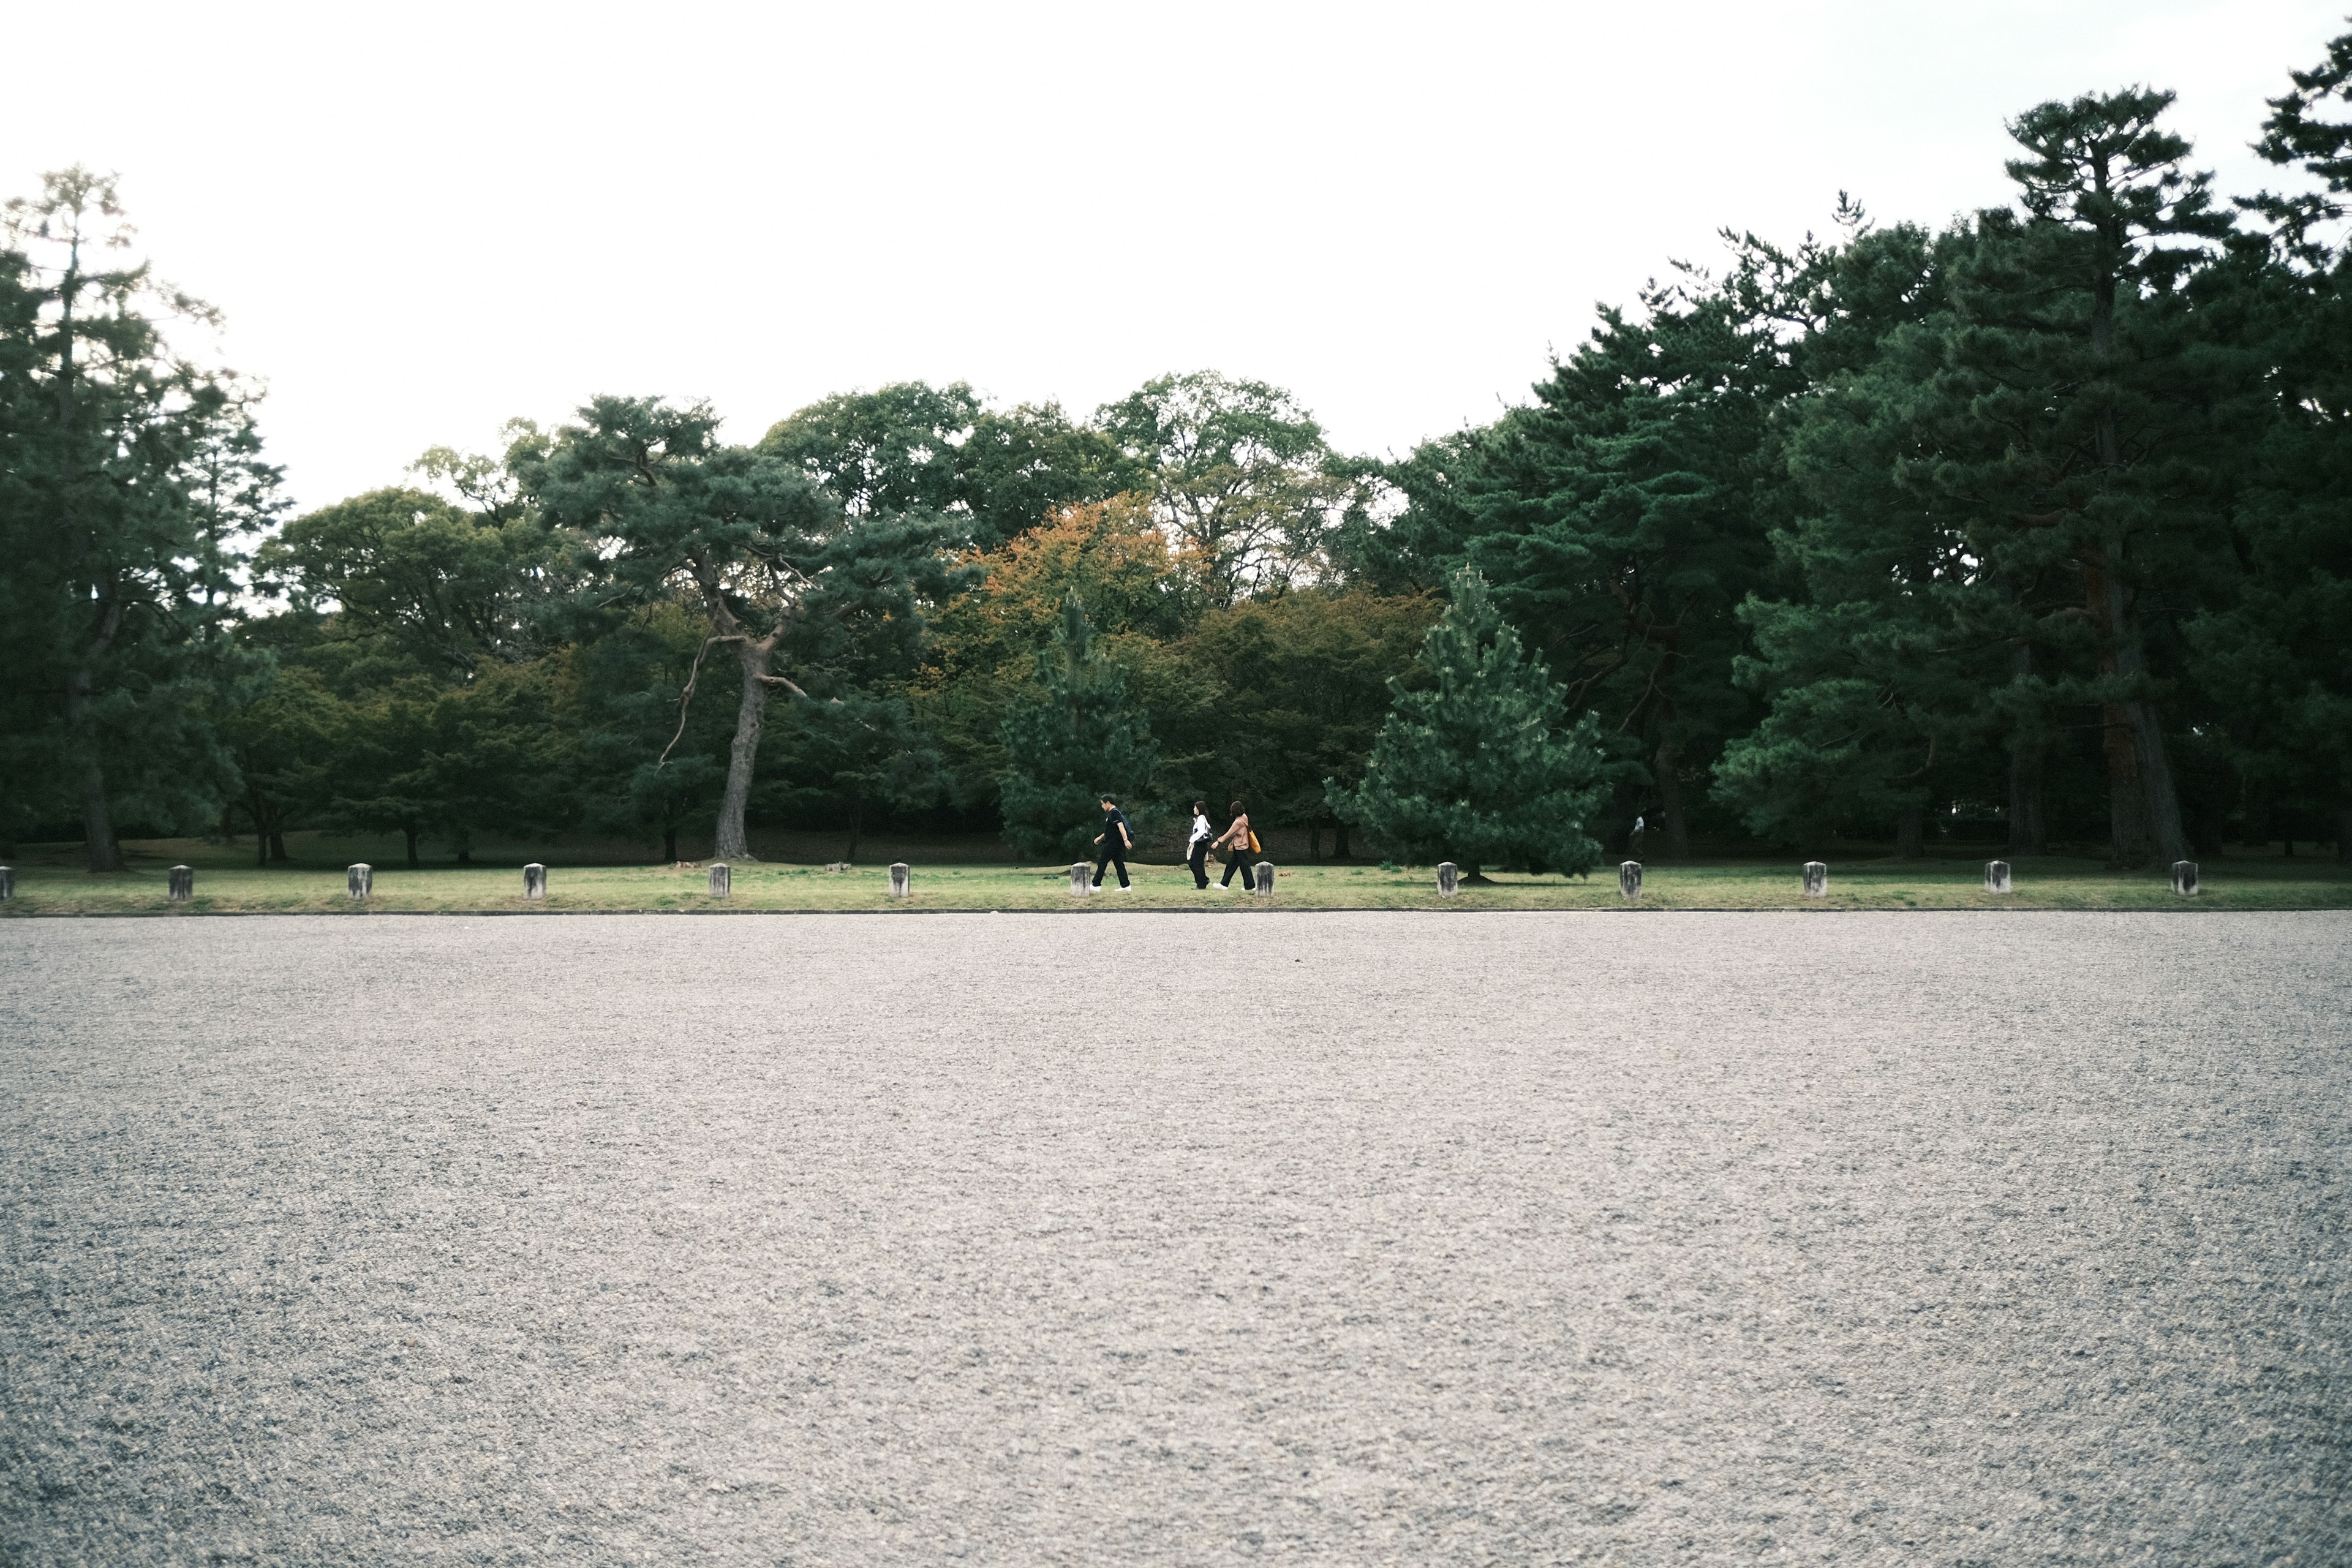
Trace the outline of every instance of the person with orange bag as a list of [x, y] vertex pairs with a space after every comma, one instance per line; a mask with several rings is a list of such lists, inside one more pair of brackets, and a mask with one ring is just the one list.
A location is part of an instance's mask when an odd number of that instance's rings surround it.
[[1235, 869], [1240, 869], [1244, 891], [1255, 891], [1255, 885], [1247, 857], [1262, 852], [1260, 844], [1251, 828], [1243, 801], [1236, 799], [1231, 803], [1232, 822], [1217, 843], [1230, 854], [1220, 887], [1229, 890]]

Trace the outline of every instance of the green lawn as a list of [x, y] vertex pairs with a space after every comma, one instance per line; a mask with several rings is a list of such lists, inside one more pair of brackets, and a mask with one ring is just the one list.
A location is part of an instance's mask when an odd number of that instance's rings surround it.
[[[132, 869], [99, 877], [78, 869], [79, 847], [37, 847], [16, 861], [16, 894], [0, 916], [283, 912], [490, 912], [795, 910], [1053, 910], [1094, 912], [1135, 909], [1348, 909], [1626, 910], [1611, 867], [1585, 879], [1505, 875], [1443, 900], [1427, 868], [1391, 871], [1367, 866], [1284, 866], [1270, 902], [1234, 892], [1195, 892], [1182, 866], [1135, 867], [1135, 891], [1072, 898], [1066, 868], [924, 862], [912, 851], [914, 897], [890, 900], [886, 864], [862, 864], [845, 873], [783, 862], [738, 863], [730, 899], [712, 900], [702, 868], [551, 862], [549, 898], [526, 903], [518, 857], [499, 867], [436, 864], [414, 871], [379, 863], [373, 897], [362, 904], [347, 898], [340, 854], [352, 845], [296, 836], [297, 864], [257, 869], [247, 851], [184, 840], [128, 844]], [[2204, 862], [2200, 897], [2179, 899], [2158, 875], [2116, 875], [2091, 859], [2054, 857], [2016, 862], [2014, 893], [1998, 898], [1982, 892], [1980, 859], [1831, 861], [1830, 896], [1818, 901], [1801, 897], [1797, 858], [1648, 867], [1641, 909], [2352, 909], [2352, 869], [2326, 859], [2272, 856]], [[167, 868], [177, 862], [195, 868], [194, 899], [179, 907], [166, 900]]]

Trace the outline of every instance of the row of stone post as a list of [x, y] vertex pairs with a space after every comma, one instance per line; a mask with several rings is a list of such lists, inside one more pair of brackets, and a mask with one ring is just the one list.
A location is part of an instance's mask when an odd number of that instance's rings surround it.
[[[1825, 898], [1828, 890], [1828, 866], [1822, 861], [1807, 861], [1801, 868], [1801, 887], [1804, 897]], [[1990, 894], [2005, 895], [2013, 891], [2011, 863], [2003, 860], [1991, 860], [1984, 866], [1984, 889]], [[2185, 860], [2173, 863], [2170, 871], [2172, 891], [2184, 897], [2199, 894], [2198, 864]], [[1621, 864], [1619, 874], [1621, 894], [1629, 900], [1638, 900], [1642, 893], [1643, 868], [1640, 862], [1629, 860]], [[1436, 868], [1437, 889], [1442, 897], [1454, 897], [1459, 890], [1459, 869], [1453, 862], [1443, 862]]]
[[[2199, 863], [2182, 859], [2170, 866], [2171, 890], [2183, 897], [2199, 895]], [[1827, 897], [1829, 867], [1821, 861], [1807, 861], [1801, 868], [1801, 889], [1807, 898]], [[1984, 888], [1989, 894], [2008, 894], [2013, 890], [2011, 864], [2003, 859], [1985, 863]], [[187, 902], [193, 898], [194, 870], [186, 865], [176, 865], [168, 872], [168, 901]], [[355, 862], [347, 868], [347, 893], [355, 901], [373, 896], [373, 866]], [[1640, 899], [1644, 870], [1641, 862], [1627, 860], [1619, 867], [1620, 893], [1630, 901]], [[530, 863], [524, 867], [524, 899], [540, 901], [547, 897], [548, 873], [544, 863]], [[726, 862], [712, 862], [709, 868], [709, 896], [716, 900], [731, 896], [731, 867]], [[1090, 863], [1079, 860], [1069, 867], [1070, 890], [1074, 897], [1087, 897], [1093, 889]], [[1443, 897], [1455, 897], [1460, 888], [1460, 868], [1451, 861], [1436, 866], [1437, 890]], [[911, 898], [911, 868], [906, 862], [889, 866], [889, 897]], [[1261, 861], [1253, 868], [1256, 895], [1271, 899], [1276, 868], [1272, 862]], [[14, 898], [14, 868], [0, 865], [0, 901]]]
[[[731, 897], [731, 866], [725, 862], [712, 862], [709, 868], [709, 897], [722, 900]], [[911, 868], [908, 863], [897, 862], [888, 867], [889, 896], [899, 899], [911, 898]], [[544, 895], [545, 870], [543, 867], [526, 868], [527, 874], [535, 869], [539, 875], [539, 893], [526, 892], [526, 897], [540, 897]]]

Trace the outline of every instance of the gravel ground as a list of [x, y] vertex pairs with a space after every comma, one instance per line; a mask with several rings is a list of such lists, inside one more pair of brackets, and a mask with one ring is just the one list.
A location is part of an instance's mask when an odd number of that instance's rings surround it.
[[24, 921], [0, 926], [0, 1561], [11, 1563], [1660, 1563], [2338, 1564], [2352, 1561], [2351, 915], [1184, 915]]

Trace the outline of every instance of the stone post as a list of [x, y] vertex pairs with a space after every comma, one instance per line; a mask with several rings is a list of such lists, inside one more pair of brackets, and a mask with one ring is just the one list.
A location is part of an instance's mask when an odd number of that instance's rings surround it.
[[911, 897], [911, 873], [909, 864], [900, 862], [891, 864], [888, 869], [890, 897], [903, 899]]
[[2170, 869], [2171, 887], [2176, 895], [2195, 896], [2200, 892], [2198, 863], [2192, 861], [2183, 860], [2173, 863]]
[[2006, 895], [2012, 891], [2011, 868], [2010, 862], [1996, 859], [1986, 863], [1984, 887], [1987, 893]]
[[537, 900], [545, 899], [547, 890], [547, 868], [542, 863], [529, 863], [524, 868], [524, 896], [527, 900]]
[[364, 900], [372, 896], [373, 867], [366, 863], [354, 863], [347, 867], [347, 891], [350, 898], [355, 900]]
[[193, 869], [184, 864], [169, 868], [168, 900], [174, 902], [188, 901], [193, 896]]
[[1454, 862], [1441, 862], [1436, 868], [1437, 889], [1441, 896], [1451, 898], [1458, 893], [1459, 880], [1458, 868]]
[[0, 865], [0, 901], [14, 898], [14, 876], [13, 868]]
[[1270, 899], [1273, 895], [1276, 868], [1273, 863], [1260, 860], [1254, 868], [1255, 883], [1254, 891], [1257, 897]]
[[1620, 865], [1620, 887], [1622, 895], [1628, 900], [1638, 900], [1642, 893], [1643, 882], [1643, 865], [1637, 861], [1629, 860]]
[[1088, 897], [1092, 890], [1090, 863], [1084, 861], [1073, 862], [1069, 868], [1069, 886], [1071, 894], [1076, 897]]
[[709, 868], [709, 897], [722, 900], [731, 895], [731, 868], [727, 862], [713, 861]]
[[1802, 871], [1802, 889], [1805, 897], [1822, 898], [1826, 896], [1828, 881], [1828, 868], [1824, 862], [1809, 861], [1804, 864]]

